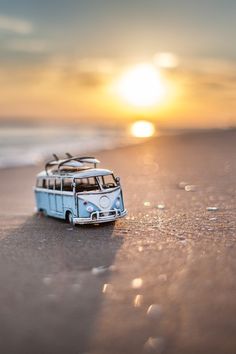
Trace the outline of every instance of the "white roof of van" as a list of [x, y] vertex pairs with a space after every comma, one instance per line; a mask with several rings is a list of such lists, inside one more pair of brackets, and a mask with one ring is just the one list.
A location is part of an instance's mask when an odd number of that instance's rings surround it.
[[36, 176], [39, 177], [63, 177], [82, 178], [86, 178], [100, 176], [105, 176], [113, 173], [112, 171], [105, 169], [96, 169], [90, 168], [85, 170], [72, 172], [67, 172], [63, 171], [60, 175], [60, 173], [53, 173], [49, 172], [48, 176], [46, 172], [47, 171], [43, 171]]
[[85, 178], [99, 176], [104, 176], [108, 175], [112, 173], [112, 171], [105, 169], [89, 169], [87, 170], [83, 170], [85, 171], [78, 172], [73, 175], [76, 178]]

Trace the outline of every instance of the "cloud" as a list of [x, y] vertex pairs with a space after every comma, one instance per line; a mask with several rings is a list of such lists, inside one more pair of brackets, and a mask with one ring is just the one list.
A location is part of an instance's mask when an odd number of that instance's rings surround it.
[[52, 57], [50, 61], [50, 70], [57, 73], [58, 77], [61, 77], [64, 83], [66, 81], [78, 88], [78, 87], [91, 88], [96, 88], [101, 87], [105, 85], [110, 82], [113, 77], [116, 70], [116, 64], [113, 60], [106, 58], [84, 58], [76, 59], [65, 57]]
[[85, 73], [94, 73], [109, 74], [113, 72], [114, 68], [114, 64], [111, 60], [104, 58], [95, 58], [91, 59], [89, 58], [86, 58], [78, 60], [76, 64], [78, 71]]
[[114, 70], [114, 65], [111, 60], [107, 59], [99, 58], [88, 59], [90, 58], [85, 58], [77, 61], [76, 65], [76, 69], [78, 78], [80, 85], [87, 87], [95, 87], [104, 85], [109, 79], [112, 74]]
[[48, 49], [48, 43], [42, 40], [30, 39], [26, 40], [18, 39], [20, 40], [15, 40], [9, 41], [6, 45], [7, 49], [13, 51], [19, 52], [34, 53], [43, 53], [47, 51]]
[[155, 54], [153, 60], [155, 64], [161, 68], [166, 69], [172, 69], [178, 67], [179, 63], [179, 61], [178, 57], [174, 53], [168, 52], [161, 52]]
[[33, 29], [32, 23], [28, 21], [21, 19], [13, 17], [6, 16], [4, 15], [0, 15], [0, 30], [10, 32], [21, 34], [23, 35], [31, 33]]

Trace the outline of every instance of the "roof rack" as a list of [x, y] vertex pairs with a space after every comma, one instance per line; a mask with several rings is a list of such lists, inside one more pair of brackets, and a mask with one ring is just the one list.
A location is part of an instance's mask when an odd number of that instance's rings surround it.
[[54, 167], [57, 166], [57, 170], [60, 174], [61, 173], [62, 167], [71, 167], [77, 169], [77, 170], [84, 169], [85, 165], [83, 164], [93, 164], [95, 169], [96, 168], [98, 163], [100, 163], [101, 162], [94, 157], [88, 156], [72, 156], [71, 154], [67, 153], [66, 152], [67, 158], [65, 159], [59, 159], [57, 155], [53, 154], [54, 159], [49, 161], [45, 165], [45, 169], [47, 176], [49, 171], [48, 171], [50, 167]]

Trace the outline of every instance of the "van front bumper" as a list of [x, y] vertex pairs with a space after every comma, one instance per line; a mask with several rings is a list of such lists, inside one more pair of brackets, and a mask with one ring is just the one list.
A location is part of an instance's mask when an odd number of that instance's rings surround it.
[[93, 212], [91, 213], [90, 217], [86, 218], [73, 218], [73, 223], [76, 224], [96, 224], [100, 223], [111, 222], [123, 217], [127, 215], [127, 211], [126, 209], [123, 211], [115, 210], [111, 210], [104, 212], [99, 211]]

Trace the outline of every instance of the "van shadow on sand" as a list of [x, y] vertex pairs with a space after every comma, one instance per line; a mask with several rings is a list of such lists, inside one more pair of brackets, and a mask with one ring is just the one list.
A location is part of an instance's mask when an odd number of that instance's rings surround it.
[[98, 276], [91, 271], [95, 267], [112, 265], [122, 242], [122, 237], [113, 236], [114, 224], [104, 225], [96, 227], [72, 227], [58, 220], [36, 216], [28, 218], [22, 226], [11, 231], [0, 243], [0, 349], [0, 353], [46, 353], [68, 353], [82, 353], [88, 350], [90, 337], [93, 336], [93, 326], [102, 302], [102, 292], [103, 284], [107, 282], [109, 275], [108, 270]]

